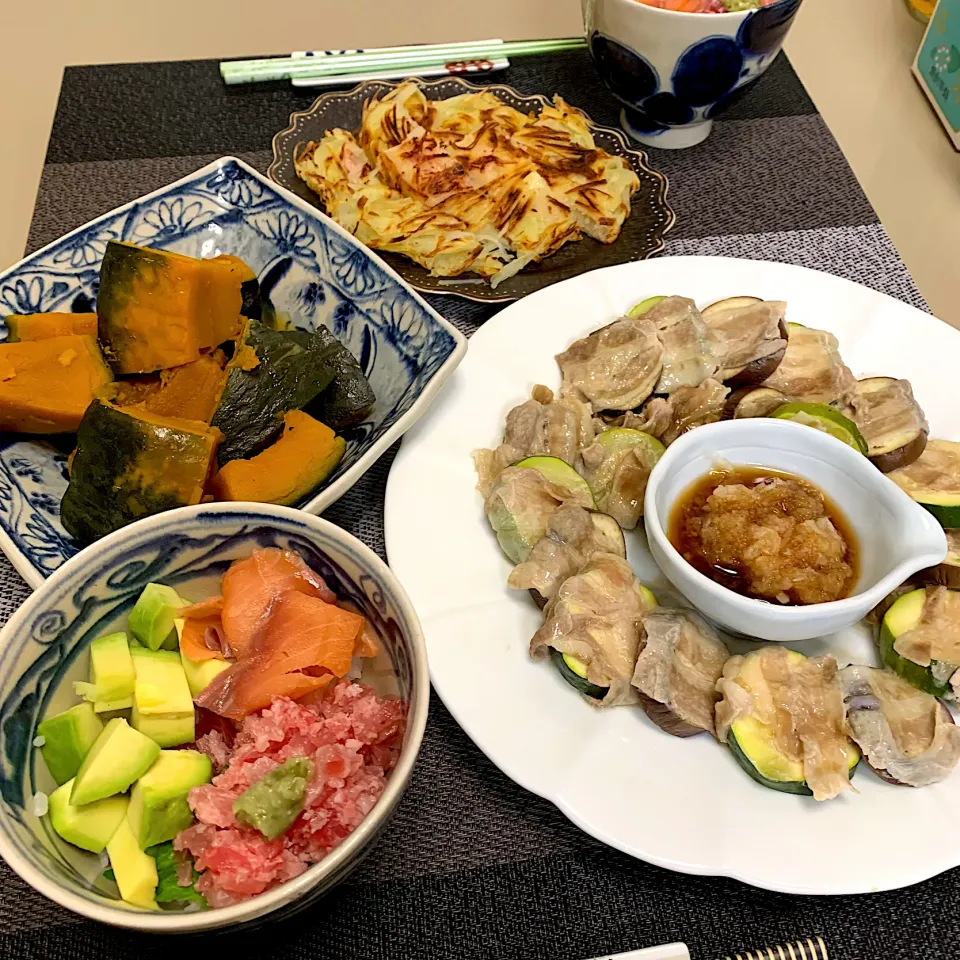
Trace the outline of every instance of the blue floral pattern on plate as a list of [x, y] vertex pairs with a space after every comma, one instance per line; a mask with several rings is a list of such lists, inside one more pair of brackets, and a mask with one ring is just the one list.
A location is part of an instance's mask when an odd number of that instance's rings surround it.
[[[107, 214], [37, 252], [0, 275], [0, 341], [6, 339], [5, 315], [48, 311], [83, 312], [95, 309], [100, 262], [108, 240], [130, 241], [200, 257], [229, 253], [242, 257], [258, 274], [264, 294], [278, 313], [286, 314], [301, 328], [329, 327], [361, 361], [378, 399], [367, 419], [348, 432], [346, 454], [331, 478], [300, 505], [317, 514], [344, 493], [415, 420], [465, 352], [466, 340], [375, 256], [325, 216], [236, 159], [226, 157], [169, 186]], [[77, 551], [59, 522], [59, 504], [67, 484], [64, 443], [9, 434], [0, 439], [0, 545], [25, 579], [34, 587]]]

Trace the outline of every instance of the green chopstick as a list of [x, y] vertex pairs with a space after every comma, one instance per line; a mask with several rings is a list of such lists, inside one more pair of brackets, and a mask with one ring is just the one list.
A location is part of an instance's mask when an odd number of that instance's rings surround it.
[[446, 44], [404, 46], [347, 54], [332, 54], [316, 57], [288, 57], [220, 62], [220, 74], [227, 85], [279, 80], [356, 74], [372, 70], [390, 69], [414, 74], [420, 69], [448, 62], [561, 52], [587, 48], [583, 38], [558, 38], [549, 40], [515, 41], [493, 40]]

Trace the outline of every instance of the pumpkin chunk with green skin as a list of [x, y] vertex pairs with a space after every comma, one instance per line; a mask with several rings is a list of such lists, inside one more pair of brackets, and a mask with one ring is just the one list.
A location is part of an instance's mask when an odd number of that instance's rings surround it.
[[0, 430], [39, 434], [69, 433], [76, 431], [96, 392], [113, 379], [104, 361], [95, 337], [69, 335], [35, 340], [0, 344]]
[[330, 330], [322, 326], [311, 332], [292, 331], [296, 338], [311, 337], [321, 344], [322, 357], [334, 370], [334, 380], [310, 406], [309, 412], [320, 421], [337, 430], [361, 421], [373, 405], [376, 397], [358, 361]]
[[61, 519], [68, 532], [82, 544], [86, 544], [135, 520], [173, 508], [200, 503], [214, 460], [220, 433], [201, 422], [162, 417], [134, 408], [119, 409], [98, 399], [88, 409], [79, 428], [69, 483], [61, 504]]
[[211, 483], [211, 491], [218, 500], [263, 502], [285, 505], [293, 504], [309, 494], [330, 475], [343, 455], [346, 442], [328, 427], [301, 411], [293, 410], [284, 415], [284, 431], [281, 437], [259, 454], [248, 460], [231, 460], [219, 471]]
[[28, 315], [12, 315], [4, 318], [8, 332], [7, 342], [11, 343], [36, 340], [62, 336], [75, 335], [97, 337], [97, 315], [93, 313], [40, 313]]
[[325, 358], [322, 341], [309, 334], [299, 337], [290, 332], [275, 331], [250, 321], [244, 340], [230, 365], [226, 386], [212, 424], [223, 432], [224, 438], [217, 452], [220, 467], [234, 459], [248, 459], [263, 449], [279, 435], [283, 427], [283, 413], [303, 407], [319, 395], [333, 380], [334, 371]]
[[196, 361], [202, 352], [239, 336], [241, 331], [241, 272], [211, 260], [199, 260], [170, 252], [111, 241], [107, 246], [101, 267], [97, 302], [100, 340], [115, 372], [122, 374], [147, 373]]

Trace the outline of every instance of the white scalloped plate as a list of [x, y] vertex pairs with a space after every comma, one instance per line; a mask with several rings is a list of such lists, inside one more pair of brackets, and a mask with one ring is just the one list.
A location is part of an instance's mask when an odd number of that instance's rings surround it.
[[[484, 753], [515, 782], [556, 804], [575, 824], [604, 843], [656, 865], [692, 874], [729, 876], [762, 888], [802, 894], [847, 894], [893, 889], [921, 881], [960, 863], [960, 772], [941, 784], [917, 790], [886, 785], [864, 768], [853, 781], [859, 792], [824, 803], [769, 791], [742, 774], [724, 748], [705, 735], [686, 740], [672, 738], [655, 727], [638, 708], [595, 709], [576, 696], [547, 662], [531, 662], [526, 647], [541, 618], [528, 597], [505, 586], [509, 568], [483, 516], [470, 455], [473, 449], [498, 443], [505, 415], [538, 382], [559, 385], [554, 356], [576, 338], [623, 314], [633, 303], [653, 294], [683, 293], [703, 305], [734, 294], [787, 300], [790, 320], [831, 330], [838, 336], [844, 359], [858, 376], [885, 374], [909, 378], [936, 436], [960, 440], [960, 412], [955, 401], [960, 355], [960, 334], [931, 316], [875, 291], [827, 274], [778, 263], [707, 257], [676, 257], [610, 267], [558, 283], [514, 303], [485, 324], [471, 339], [468, 355], [429, 413], [407, 434], [388, 480], [385, 515], [386, 541], [391, 566], [405, 586], [424, 625], [433, 684], [449, 710]], [[830, 650], [842, 661], [874, 662], [873, 644], [857, 629], [796, 646], [807, 654]], [[641, 579], [656, 585], [657, 572], [640, 531], [628, 535], [630, 557]], [[920, 843], [909, 824], [922, 826]]]

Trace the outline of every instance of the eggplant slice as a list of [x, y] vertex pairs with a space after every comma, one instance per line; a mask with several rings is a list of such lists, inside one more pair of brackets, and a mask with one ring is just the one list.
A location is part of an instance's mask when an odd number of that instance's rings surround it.
[[960, 530], [954, 529], [946, 529], [945, 533], [947, 541], [947, 553], [945, 559], [936, 566], [924, 569], [916, 575], [916, 579], [922, 583], [944, 586], [951, 589], [960, 590]]
[[515, 567], [508, 578], [508, 587], [531, 590], [540, 606], [554, 597], [561, 584], [580, 570], [590, 558], [599, 553], [615, 554], [626, 559], [625, 541], [620, 527], [612, 517], [574, 505], [559, 506], [547, 519], [545, 536], [534, 545], [526, 560]]
[[726, 398], [722, 419], [759, 418], [766, 417], [779, 407], [788, 402], [788, 398], [778, 391], [766, 386], [745, 386], [734, 391]]
[[593, 405], [594, 410], [626, 411], [640, 406], [654, 390], [662, 370], [664, 351], [655, 326], [644, 316], [622, 318], [571, 344], [566, 351], [556, 357], [562, 373], [564, 388], [576, 390]]
[[915, 787], [925, 786], [945, 779], [960, 762], [960, 732], [945, 704], [929, 694], [918, 690], [889, 670], [853, 665], [842, 670], [840, 674], [849, 732], [869, 766], [883, 779], [892, 784]]
[[654, 325], [663, 347], [663, 364], [660, 376], [653, 392], [659, 394], [669, 394], [681, 387], [696, 387], [705, 380], [714, 376], [718, 369], [718, 362], [714, 354], [716, 344], [694, 301], [681, 296], [670, 296], [655, 304], [643, 316]]
[[544, 623], [531, 639], [530, 654], [535, 659], [549, 657], [551, 649], [570, 656], [586, 669], [586, 681], [608, 691], [603, 699], [588, 698], [591, 702], [606, 706], [637, 704], [639, 695], [630, 684], [639, 648], [639, 622], [650, 607], [649, 592], [643, 589], [628, 562], [616, 554], [597, 554], [588, 561], [578, 573], [564, 581], [544, 612]]
[[887, 473], [915, 462], [922, 454], [927, 443], [928, 425], [923, 412], [913, 395], [910, 383], [906, 380], [884, 377], [874, 377], [858, 381], [844, 397], [838, 409], [856, 424], [868, 446], [867, 456], [882, 472]]
[[594, 436], [591, 412], [587, 406], [572, 395], [566, 395], [557, 400], [550, 389], [538, 384], [533, 390], [531, 399], [513, 408], [507, 415], [502, 443], [494, 450], [484, 449], [475, 451], [473, 455], [478, 477], [478, 488], [484, 496], [488, 494], [495, 480], [505, 468], [527, 457], [540, 455], [556, 457], [572, 465], [576, 464], [580, 447], [592, 442]]
[[666, 732], [679, 737], [687, 737], [707, 731], [715, 736], [714, 710], [717, 699], [716, 685], [729, 658], [729, 651], [706, 622], [692, 611], [659, 608], [646, 614], [641, 625], [641, 649], [631, 681], [640, 696], [641, 705], [650, 719]]
[[716, 344], [715, 352], [720, 364], [718, 378], [732, 387], [754, 385], [763, 382], [773, 375], [785, 355], [788, 342], [788, 331], [785, 319], [786, 303], [779, 301], [765, 301], [742, 297], [736, 297], [713, 304], [703, 312], [703, 318]]
[[764, 382], [765, 386], [775, 389], [796, 401], [832, 403], [846, 393], [856, 382], [854, 376], [840, 358], [837, 338], [828, 332], [791, 323], [788, 328], [789, 332], [787, 347], [783, 359], [774, 373]]

